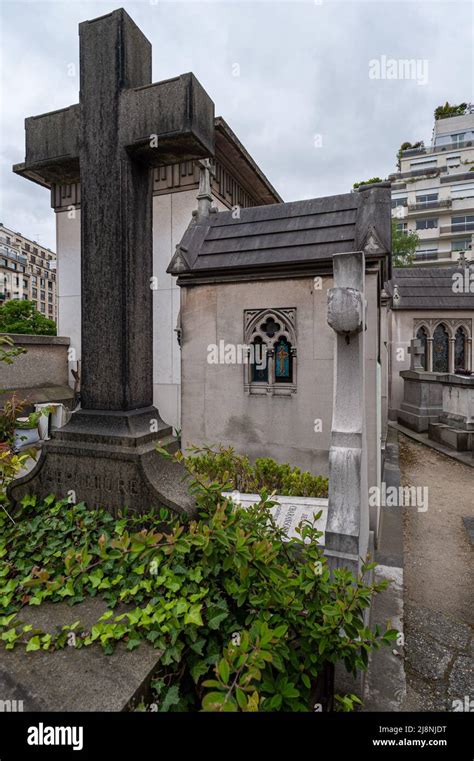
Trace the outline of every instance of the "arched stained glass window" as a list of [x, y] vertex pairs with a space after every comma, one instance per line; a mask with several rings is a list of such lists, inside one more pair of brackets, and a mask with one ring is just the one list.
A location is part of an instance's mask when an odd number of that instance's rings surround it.
[[244, 344], [249, 350], [249, 357], [244, 370], [244, 383], [245, 389], [249, 394], [287, 396], [296, 393], [297, 373], [297, 356], [296, 307], [291, 307], [244, 310]]
[[268, 371], [267, 348], [260, 336], [258, 336], [251, 342], [251, 350], [252, 354], [251, 358], [251, 378], [252, 382], [257, 382], [268, 383]]
[[466, 356], [466, 336], [463, 328], [459, 327], [456, 332], [455, 337], [455, 344], [454, 348], [455, 354], [455, 369], [466, 369], [466, 364], [465, 360]]
[[443, 324], [439, 324], [434, 331], [433, 336], [433, 372], [446, 373], [449, 371], [449, 343], [448, 332]]
[[421, 358], [421, 362], [425, 371], [427, 370], [427, 360], [428, 362], [427, 353], [427, 332], [424, 327], [420, 327], [416, 334], [416, 338], [420, 340], [422, 344], [424, 352]]
[[275, 351], [275, 382], [286, 383], [292, 382], [293, 357], [292, 356], [290, 343], [282, 336], [280, 336], [274, 347]]

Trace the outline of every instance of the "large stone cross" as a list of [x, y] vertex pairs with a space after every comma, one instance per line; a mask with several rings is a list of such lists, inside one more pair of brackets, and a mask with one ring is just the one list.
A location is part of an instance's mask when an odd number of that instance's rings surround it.
[[151, 45], [123, 8], [109, 14], [80, 24], [80, 103], [68, 108], [26, 120], [26, 160], [13, 170], [43, 184], [81, 182], [81, 274], [82, 368], [81, 391], [82, 407], [43, 449], [42, 458], [32, 473], [14, 483], [9, 493], [15, 501], [29, 490], [41, 495], [52, 492], [61, 497], [72, 491], [78, 499], [115, 508], [127, 505], [135, 509], [148, 509], [153, 502], [178, 507], [183, 494], [155, 452], [156, 439], [169, 437], [170, 430], [163, 424], [153, 403], [152, 290], [152, 167], [208, 157], [214, 153], [214, 105], [192, 73], [151, 85]]
[[21, 173], [37, 173], [51, 183], [81, 181], [82, 343], [82, 405], [84, 409], [129, 410], [152, 404], [152, 292], [150, 288], [152, 269], [152, 166], [213, 155], [214, 104], [191, 73], [151, 85], [151, 45], [125, 11], [120, 9], [107, 15], [79, 25], [80, 49], [80, 103], [65, 109], [26, 120], [26, 160]]

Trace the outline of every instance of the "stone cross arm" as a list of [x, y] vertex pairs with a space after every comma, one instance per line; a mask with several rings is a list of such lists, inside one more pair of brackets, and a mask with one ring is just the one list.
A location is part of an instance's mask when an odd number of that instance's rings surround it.
[[[157, 83], [122, 91], [120, 101], [120, 123], [121, 141], [130, 156], [151, 166], [159, 166], [213, 155], [214, 108], [210, 98], [192, 73], [187, 73], [177, 77]], [[26, 143], [25, 163], [14, 166], [15, 171], [20, 174], [38, 175], [46, 184], [75, 182], [80, 180], [80, 160], [81, 108], [79, 103], [63, 109], [25, 119]]]

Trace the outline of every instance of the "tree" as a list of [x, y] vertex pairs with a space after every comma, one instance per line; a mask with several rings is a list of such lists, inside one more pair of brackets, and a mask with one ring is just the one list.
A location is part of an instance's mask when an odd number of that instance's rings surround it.
[[412, 266], [415, 258], [415, 252], [419, 243], [419, 237], [416, 231], [405, 232], [401, 230], [397, 229], [397, 221], [392, 218], [392, 263], [394, 267], [407, 267]]
[[37, 312], [34, 302], [26, 300], [18, 300], [14, 299], [6, 302], [0, 307], [0, 332], [18, 334], [47, 335], [56, 335], [56, 325], [54, 321]]

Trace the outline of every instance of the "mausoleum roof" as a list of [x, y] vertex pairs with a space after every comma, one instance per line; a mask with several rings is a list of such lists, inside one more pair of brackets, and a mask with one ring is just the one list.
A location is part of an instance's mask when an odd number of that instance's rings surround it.
[[[464, 270], [457, 267], [435, 266], [426, 267], [394, 268], [392, 279], [385, 284], [385, 289], [392, 299], [392, 308], [396, 310], [474, 310], [474, 293], [464, 286], [469, 283], [469, 273], [465, 276]], [[474, 288], [474, 277], [470, 288]]]
[[179, 276], [179, 285], [196, 280], [251, 279], [265, 273], [272, 277], [304, 275], [314, 273], [331, 274], [333, 254], [365, 250], [367, 266], [382, 264], [384, 278], [390, 277], [390, 187], [368, 188], [364, 191], [299, 201], [211, 213], [202, 218], [196, 217], [190, 224], [168, 268], [168, 272]]

